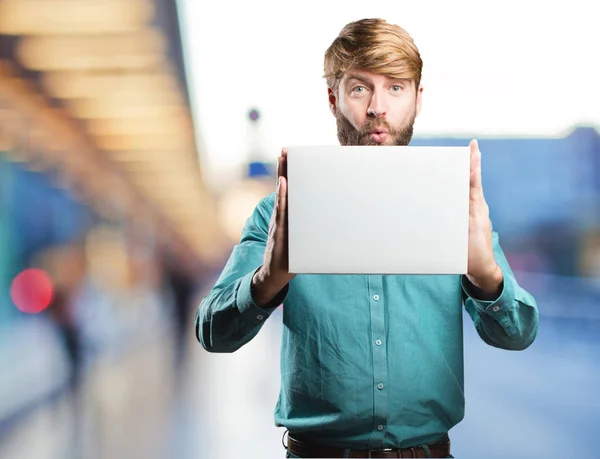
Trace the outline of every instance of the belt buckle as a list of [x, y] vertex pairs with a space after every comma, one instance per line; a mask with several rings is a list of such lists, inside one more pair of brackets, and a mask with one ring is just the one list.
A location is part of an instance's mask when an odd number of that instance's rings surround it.
[[382, 452], [392, 452], [396, 449], [392, 448], [383, 448], [381, 449], [373, 449], [368, 451], [368, 458], [372, 458], [373, 457], [372, 454]]

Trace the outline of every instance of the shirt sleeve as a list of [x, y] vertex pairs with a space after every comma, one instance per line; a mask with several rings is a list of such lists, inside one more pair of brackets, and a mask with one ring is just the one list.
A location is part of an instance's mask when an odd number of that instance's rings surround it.
[[195, 323], [197, 339], [208, 352], [234, 352], [256, 336], [266, 320], [283, 301], [287, 294], [287, 286], [267, 307], [259, 308], [254, 301], [251, 292], [252, 277], [262, 264], [268, 235], [269, 222], [274, 203], [274, 193], [259, 203], [243, 229], [240, 243], [235, 246], [225, 266], [214, 287], [202, 300], [196, 312]]
[[537, 304], [532, 295], [519, 286], [504, 254], [500, 246], [498, 234], [493, 231], [492, 238], [494, 256], [503, 273], [503, 281], [501, 293], [494, 301], [485, 301], [478, 298], [476, 289], [466, 276], [462, 276], [462, 288], [465, 295], [465, 308], [472, 319], [479, 335], [488, 345], [509, 350], [523, 350], [530, 346], [538, 332], [539, 314]]

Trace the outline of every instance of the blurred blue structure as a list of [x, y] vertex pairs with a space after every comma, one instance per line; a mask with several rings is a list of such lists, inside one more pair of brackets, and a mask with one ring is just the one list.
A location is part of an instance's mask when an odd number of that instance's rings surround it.
[[[88, 207], [72, 198], [67, 190], [54, 186], [51, 174], [34, 172], [25, 168], [23, 164], [8, 161], [0, 154], [0, 228], [5, 245], [0, 258], [0, 272], [4, 276], [2, 282], [6, 284], [20, 271], [29, 265], [33, 256], [42, 250], [51, 246], [69, 243], [80, 237], [93, 225], [102, 219]], [[0, 292], [0, 321], [19, 314], [18, 310], [12, 306], [8, 288], [3, 288]]]
[[[600, 221], [600, 214], [596, 211], [600, 195], [600, 136], [594, 128], [578, 128], [564, 138], [515, 138], [481, 139], [479, 143], [482, 154], [482, 171], [484, 187], [495, 225], [506, 237], [534, 231], [540, 226], [560, 222], [573, 224], [579, 228], [598, 225]], [[471, 139], [447, 138], [417, 138], [410, 145], [440, 145], [453, 146], [467, 145]]]
[[[543, 272], [572, 276], [579, 275], [578, 241], [585, 232], [600, 230], [600, 135], [593, 127], [579, 127], [563, 138], [484, 138], [478, 141], [482, 155], [482, 176], [485, 193], [494, 227], [500, 234], [503, 247], [509, 254], [532, 250], [545, 259]], [[467, 146], [471, 138], [414, 138], [410, 145], [418, 146]]]

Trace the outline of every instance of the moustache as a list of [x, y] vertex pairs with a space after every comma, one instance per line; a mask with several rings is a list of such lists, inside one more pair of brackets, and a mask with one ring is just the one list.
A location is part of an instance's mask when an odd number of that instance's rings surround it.
[[373, 119], [369, 119], [360, 127], [359, 133], [361, 136], [365, 136], [370, 135], [370, 133], [377, 129], [383, 129], [390, 135], [396, 135], [396, 130], [391, 127], [387, 121], [383, 118], [375, 118]]

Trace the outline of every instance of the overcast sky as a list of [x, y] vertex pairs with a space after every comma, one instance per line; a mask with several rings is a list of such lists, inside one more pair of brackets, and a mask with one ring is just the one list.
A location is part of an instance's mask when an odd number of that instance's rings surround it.
[[179, 0], [183, 17], [183, 37], [204, 170], [212, 173], [228, 170], [246, 159], [250, 149], [247, 112], [255, 106], [262, 114], [260, 133], [267, 159], [276, 157], [282, 146], [294, 144], [336, 144], [335, 120], [328, 110], [325, 82], [322, 77], [324, 51], [346, 23], [363, 17], [380, 17], [404, 27], [414, 38], [423, 58], [423, 107], [415, 125], [415, 136], [435, 135], [488, 136], [562, 136], [575, 124], [600, 125], [600, 28], [590, 0], [574, 0], [558, 2], [518, 1], [487, 2], [466, 0], [442, 1], [398, 1], [310, 0], [294, 3], [262, 0], [229, 2], [217, 1]]

